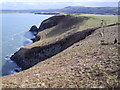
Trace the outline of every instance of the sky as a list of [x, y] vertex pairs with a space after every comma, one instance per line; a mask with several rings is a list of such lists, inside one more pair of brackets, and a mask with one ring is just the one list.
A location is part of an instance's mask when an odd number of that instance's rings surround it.
[[8, 2], [118, 2], [120, 0], [0, 0], [0, 3], [5, 2], [3, 3]]
[[98, 7], [102, 7], [100, 6], [105, 7], [103, 6], [108, 7], [106, 6], [110, 7], [114, 7], [118, 6], [118, 1], [120, 0], [0, 0], [0, 10], [2, 9], [6, 10], [10, 9], [11, 10], [20, 10], [24, 9], [22, 10], [29, 9], [37, 9], [41, 10], [48, 9], [58, 9], [63, 8], [69, 6], [83, 6]]

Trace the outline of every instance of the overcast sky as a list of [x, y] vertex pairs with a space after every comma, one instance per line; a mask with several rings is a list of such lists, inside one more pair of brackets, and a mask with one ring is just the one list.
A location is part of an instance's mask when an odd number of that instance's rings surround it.
[[120, 0], [0, 0], [0, 4], [2, 2], [118, 2]]

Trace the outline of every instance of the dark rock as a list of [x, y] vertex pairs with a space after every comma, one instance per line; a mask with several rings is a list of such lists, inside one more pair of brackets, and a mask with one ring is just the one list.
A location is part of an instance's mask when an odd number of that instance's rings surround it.
[[117, 39], [115, 37], [114, 44], [118, 43], [117, 42]]
[[33, 25], [30, 29], [29, 31], [34, 32], [38, 32], [38, 30], [37, 26]]
[[18, 69], [13, 70], [16, 72], [20, 72], [20, 70]]
[[33, 43], [36, 42], [36, 39], [34, 38], [30, 40], [34, 41], [33, 42]]

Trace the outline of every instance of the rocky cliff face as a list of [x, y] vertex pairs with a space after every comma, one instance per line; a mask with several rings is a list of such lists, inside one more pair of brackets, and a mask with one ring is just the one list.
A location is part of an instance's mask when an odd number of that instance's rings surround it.
[[11, 57], [12, 60], [16, 62], [18, 66], [22, 67], [23, 71], [25, 69], [27, 69], [40, 62], [41, 61], [42, 61], [50, 57], [51, 57], [56, 54], [62, 51], [70, 46], [76, 42], [85, 38], [97, 29], [101, 27], [96, 27], [98, 28], [94, 28], [83, 31], [77, 32], [68, 36], [63, 39], [59, 40], [56, 42], [52, 43], [48, 45], [36, 47], [34, 47], [30, 49], [22, 48]]
[[[12, 55], [11, 59], [20, 67], [24, 70], [29, 68], [42, 61], [53, 56], [54, 55], [55, 55], [64, 50], [73, 44], [85, 38], [97, 29], [101, 27], [96, 27], [98, 28], [93, 28], [82, 31], [76, 31], [73, 33], [69, 34], [63, 38], [59, 38], [58, 40], [53, 42], [49, 42], [48, 44], [44, 45], [31, 46], [33, 47], [31, 48], [24, 48], [24, 47], [22, 48], [13, 55]], [[32, 26], [30, 30], [32, 32], [37, 32], [37, 33], [46, 29], [48, 29], [55, 26], [60, 24], [61, 22], [62, 21], [66, 19], [66, 17], [69, 22], [64, 21], [67, 23], [69, 23], [70, 22], [71, 18], [71, 16], [69, 15], [61, 15], [57, 16], [54, 16], [48, 19], [43, 21], [39, 28], [35, 27], [37, 26]], [[72, 18], [74, 21], [73, 25], [77, 22], [79, 21], [77, 19], [72, 17]], [[39, 40], [34, 40], [39, 42], [40, 37], [36, 38]], [[72, 26], [70, 25], [69, 25], [67, 26]], [[36, 41], [35, 43], [37, 43]], [[70, 20], [69, 19], [70, 17]], [[78, 21], [75, 21], [76, 20]]]
[[[50, 34], [48, 33], [52, 33], [52, 37], [54, 34], [54, 33], [58, 32], [57, 33], [61, 31], [67, 31], [65, 30], [61, 30], [61, 25], [62, 27], [62, 29], [71, 27], [71, 26], [76, 24], [77, 23], [79, 22], [77, 21], [81, 21], [82, 23], [83, 19], [79, 18], [78, 19], [74, 17], [71, 15], [57, 15], [52, 17], [51, 17], [47, 19], [42, 22], [39, 28], [36, 27], [38, 26], [33, 25], [30, 29], [29, 31], [33, 33], [34, 34], [36, 38], [32, 39], [34, 43], [35, 42], [38, 41], [44, 36], [48, 36], [46, 34], [42, 32], [43, 33], [39, 35], [38, 33], [42, 31], [49, 31], [46, 33]], [[54, 29], [56, 30], [52, 29], [54, 30], [50, 30], [53, 32], [51, 32], [48, 30], [46, 29], [50, 29], [54, 27], [58, 27]], [[87, 16], [86, 19], [88, 19]]]

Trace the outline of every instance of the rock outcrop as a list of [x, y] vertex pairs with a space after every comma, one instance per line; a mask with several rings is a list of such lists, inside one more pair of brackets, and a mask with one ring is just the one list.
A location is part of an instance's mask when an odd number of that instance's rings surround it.
[[38, 32], [38, 30], [37, 26], [33, 25], [30, 29], [29, 31], [34, 32]]

